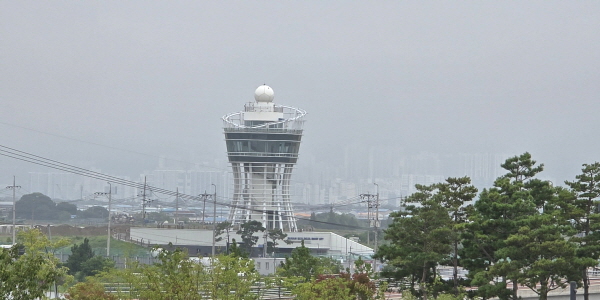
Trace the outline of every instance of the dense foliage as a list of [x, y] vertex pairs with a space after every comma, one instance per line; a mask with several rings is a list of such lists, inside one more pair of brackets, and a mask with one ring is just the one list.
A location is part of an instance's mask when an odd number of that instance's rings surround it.
[[319, 275], [324, 274], [337, 274], [340, 272], [341, 268], [340, 264], [335, 261], [328, 258], [311, 256], [309, 248], [305, 247], [303, 240], [300, 246], [292, 250], [291, 256], [285, 258], [285, 262], [277, 269], [277, 273], [281, 276], [286, 277], [299, 277], [302, 281], [307, 282]]
[[62, 202], [56, 203], [49, 197], [41, 193], [30, 193], [22, 196], [15, 204], [15, 213], [17, 218], [33, 220], [57, 220], [64, 221], [69, 220], [72, 216], [76, 216], [79, 218], [108, 218], [108, 211], [106, 208], [99, 206], [94, 206], [78, 212], [76, 205], [68, 202]]
[[[584, 289], [583, 298], [589, 300], [589, 281], [587, 270], [598, 265], [600, 254], [600, 163], [583, 164], [582, 173], [561, 187], [539, 177], [545, 166], [536, 162], [528, 152], [508, 159], [501, 166], [506, 172], [478, 194], [468, 177], [448, 178], [443, 182], [426, 185], [416, 185], [416, 192], [405, 199], [403, 209], [391, 214], [389, 226], [384, 232], [385, 241], [374, 256], [387, 264], [382, 275], [406, 283], [407, 289], [403, 296], [407, 299], [459, 299], [472, 298], [514, 300], [519, 299], [518, 288], [525, 287], [536, 293], [541, 300], [546, 300], [552, 290], [564, 288], [572, 280]], [[343, 272], [339, 263], [329, 258], [314, 257], [303, 243], [293, 250], [271, 278], [260, 278], [249, 255], [258, 240], [256, 233], [262, 232], [268, 240], [268, 252], [274, 251], [280, 241], [286, 241], [286, 234], [279, 230], [266, 230], [259, 221], [251, 221], [240, 226], [241, 243], [239, 247], [234, 238], [228, 245], [228, 254], [205, 260], [190, 259], [185, 251], [180, 249], [159, 251], [158, 263], [149, 266], [128, 261], [125, 269], [106, 268], [114, 264], [103, 257], [94, 255], [87, 239], [71, 248], [72, 254], [63, 268], [51, 252], [60, 245], [49, 241], [36, 229], [19, 234], [19, 240], [26, 251], [20, 253], [18, 247], [0, 250], [0, 298], [27, 299], [38, 297], [54, 283], [68, 281], [70, 273], [85, 281], [69, 288], [69, 299], [258, 299], [261, 295], [260, 287], [282, 286], [297, 299], [381, 299], [385, 284], [377, 286], [369, 266], [359, 259], [355, 273]], [[40, 194], [31, 194], [20, 200], [21, 216], [26, 216], [27, 209], [37, 213], [36, 205], [72, 213], [74, 208], [67, 204], [54, 205], [50, 199]], [[312, 220], [355, 226], [351, 218], [331, 212], [323, 214], [313, 214]], [[232, 224], [224, 223], [217, 228], [217, 239], [229, 239]], [[439, 274], [440, 265], [453, 268], [452, 278], [444, 280]], [[469, 271], [464, 279], [457, 275], [459, 266]], [[94, 207], [83, 213], [102, 214], [102, 208]], [[106, 293], [109, 287], [117, 293]]]
[[384, 299], [384, 292], [388, 286], [385, 282], [378, 287], [373, 279], [375, 277], [369, 264], [366, 264], [360, 257], [355, 263], [356, 267], [354, 273], [345, 272], [324, 274], [319, 272], [316, 276], [312, 276], [308, 281], [306, 278], [290, 276], [288, 278], [288, 286], [291, 282], [291, 290], [297, 299], [304, 299], [309, 300], [313, 299], [334, 300], [342, 299], [353, 300]]
[[114, 267], [114, 263], [111, 259], [100, 256], [96, 256], [93, 252], [88, 240], [86, 237], [81, 244], [76, 244], [71, 247], [71, 254], [64, 265], [69, 268], [69, 274], [75, 276], [80, 282], [87, 276], [92, 276], [105, 269]]
[[71, 300], [117, 300], [117, 297], [105, 291], [105, 286], [101, 283], [94, 279], [90, 279], [90, 280], [83, 282], [78, 283], [71, 287], [70, 287], [65, 296], [66, 299]]
[[19, 253], [19, 245], [8, 249], [0, 248], [0, 299], [4, 299], [27, 300], [41, 298], [44, 294], [51, 287], [58, 281], [64, 281], [68, 279], [67, 268], [59, 266], [58, 260], [50, 250], [66, 245], [67, 241], [61, 240], [51, 243], [38, 229], [19, 232], [18, 240], [24, 249], [24, 253]]
[[99, 206], [93, 206], [78, 212], [77, 215], [78, 218], [102, 218], [107, 219], [108, 217], [108, 211], [106, 208]]
[[242, 251], [246, 253], [246, 255], [252, 255], [252, 249], [254, 245], [258, 242], [259, 237], [254, 234], [260, 232], [264, 232], [266, 229], [261, 222], [254, 220], [251, 221], [247, 222], [240, 225], [240, 229], [236, 233], [241, 236], [241, 243], [240, 247]]
[[323, 213], [318, 213], [312, 212], [309, 220], [299, 220], [298, 222], [299, 226], [312, 228], [315, 229], [343, 230], [349, 228], [368, 227], [365, 223], [360, 221], [352, 214], [343, 214], [337, 213], [331, 210], [331, 211]]
[[255, 269], [254, 264], [250, 259], [231, 255], [220, 255], [205, 262], [200, 262], [190, 259], [185, 251], [180, 249], [170, 250], [160, 250], [158, 256], [159, 262], [153, 265], [142, 265], [134, 263], [124, 269], [113, 269], [90, 280], [97, 280], [112, 288], [120, 299], [128, 299], [135, 298], [151, 300], [194, 299], [226, 299], [236, 300], [257, 299], [257, 295], [250, 292], [251, 287], [259, 281], [259, 275]]
[[[408, 282], [413, 295], [425, 299], [431, 296], [436, 297], [443, 290], [452, 290], [456, 298], [463, 294], [463, 286], [477, 287], [468, 293], [472, 297], [508, 299], [518, 299], [518, 287], [523, 286], [529, 288], [544, 300], [552, 290], [566, 287], [569, 281], [575, 281], [585, 288], [584, 299], [589, 299], [587, 269], [597, 265], [600, 257], [600, 216], [598, 209], [600, 190], [600, 163], [583, 165], [582, 174], [577, 176], [575, 181], [566, 183], [568, 188], [556, 186], [550, 181], [539, 179], [538, 174], [543, 171], [543, 165], [536, 163], [528, 152], [506, 160], [501, 166], [507, 172], [495, 180], [492, 187], [483, 190], [475, 203], [471, 203], [477, 192], [468, 178], [449, 178], [444, 182], [426, 186], [416, 185], [417, 191], [405, 200], [405, 210], [392, 214], [393, 220], [384, 236], [387, 243], [379, 248], [375, 256], [387, 262], [389, 267], [385, 270], [384, 275]], [[454, 276], [448, 282], [441, 280], [436, 268], [441, 265], [454, 266]], [[456, 270], [459, 265], [468, 271], [468, 277], [459, 281]]]
[[76, 212], [76, 206], [68, 203], [61, 203], [58, 205], [47, 196], [40, 193], [24, 194], [15, 204], [15, 213], [17, 218], [27, 219], [48, 220], [69, 220], [74, 211]]

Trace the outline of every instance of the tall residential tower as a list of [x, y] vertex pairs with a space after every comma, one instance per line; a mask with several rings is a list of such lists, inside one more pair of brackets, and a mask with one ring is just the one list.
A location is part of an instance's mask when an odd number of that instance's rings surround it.
[[297, 108], [273, 104], [274, 92], [269, 86], [263, 85], [257, 88], [255, 92], [255, 102], [246, 103], [243, 111], [229, 114], [223, 117], [226, 142], [229, 161], [232, 167], [234, 184], [232, 206], [230, 211], [229, 220], [234, 226], [253, 220], [261, 222], [266, 229], [280, 229], [290, 232], [296, 232], [297, 228], [290, 196], [290, 181], [293, 168], [298, 158], [298, 153], [302, 135], [302, 128], [306, 112]]

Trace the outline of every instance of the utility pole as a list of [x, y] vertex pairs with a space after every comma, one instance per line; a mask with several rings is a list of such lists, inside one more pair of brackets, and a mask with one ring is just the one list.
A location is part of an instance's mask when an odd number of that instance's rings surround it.
[[12, 189], [13, 193], [13, 198], [12, 219], [12, 244], [15, 245], [16, 243], [16, 195], [15, 191], [17, 188], [21, 188], [20, 186], [16, 186], [16, 179], [14, 175], [13, 177], [13, 185], [11, 186], [6, 187], [6, 189]]
[[179, 201], [178, 190], [178, 186], [176, 189], [176, 204], [175, 217], [174, 222], [176, 227], [174, 228], [178, 228], [179, 223], [178, 222], [178, 215]]
[[206, 203], [206, 197], [207, 199], [206, 194], [207, 196], [206, 190], [204, 194], [200, 194], [203, 196], [203, 202], [202, 219], [202, 224], [205, 225], [205, 219]]
[[[374, 251], [378, 250], [377, 249], [377, 231], [379, 219], [378, 220], [379, 196], [379, 188], [378, 184], [374, 183], [377, 188], [377, 194], [361, 194], [360, 196], [363, 200], [367, 202], [368, 208], [369, 214], [368, 212], [369, 229], [372, 225], [375, 229], [374, 244], [375, 242]], [[370, 215], [370, 209], [375, 207], [375, 220], [372, 221]], [[377, 264], [375, 259], [373, 264], [373, 268], [376, 272], [376, 266]], [[370, 241], [369, 232], [368, 233], [368, 245]]]
[[156, 200], [148, 199], [146, 198], [147, 194], [146, 193], [146, 179], [145, 177], [143, 192], [141, 196], [143, 197], [142, 204], [142, 213], [143, 225], [145, 228], [146, 224], [146, 214], [147, 216], [146, 207], [151, 205], [150, 204], [150, 203], [155, 201]]
[[109, 191], [108, 195], [109, 195], [108, 214], [108, 228], [107, 247], [107, 257], [110, 258], [110, 251], [111, 231], [111, 206], [112, 187], [110, 182], [108, 182], [109, 186]]
[[348, 263], [349, 261], [349, 273], [353, 273], [352, 254], [352, 246], [350, 246], [350, 250], [348, 254], [349, 254]]
[[[376, 197], [376, 195], [372, 194], [360, 194], [361, 199], [363, 199], [363, 202], [367, 202], [368, 210], [368, 216], [367, 216], [369, 224], [369, 229], [372, 225], [372, 222], [371, 217], [370, 210], [373, 206], [373, 203]], [[367, 245], [370, 245], [370, 228], [367, 233], [368, 242]]]
[[[263, 252], [263, 257], [266, 258], [267, 256], [268, 235], [269, 225], [269, 212], [268, 210], [265, 216], [266, 220], [265, 221], [265, 229], [263, 239], [264, 237]], [[274, 223], [274, 219], [273, 217], [273, 221]]]
[[212, 256], [214, 259], [215, 255], [215, 248], [216, 240], [215, 242], [216, 228], [216, 198], [217, 188], [215, 184], [210, 184], [214, 186], [213, 203], [213, 228], [212, 247]]
[[146, 217], [146, 213], [145, 209], [146, 205], [146, 175], [144, 178], [144, 183], [142, 197], [142, 222], [144, 227], [146, 223], [145, 221]]
[[104, 192], [97, 192], [93, 194], [98, 195], [108, 195], [108, 201], [109, 199], [108, 206], [108, 219], [107, 240], [107, 257], [110, 258], [110, 250], [111, 230], [111, 214], [112, 190], [112, 186], [110, 182], [107, 182], [109, 186], [109, 191], [108, 193]]
[[[205, 190], [205, 193], [197, 195], [200, 196], [203, 201], [202, 219], [202, 224], [205, 225], [205, 218], [206, 206], [206, 202], [208, 198], [212, 198], [213, 195], [212, 194], [208, 194]], [[205, 228], [204, 225], [203, 228]]]
[[[371, 207], [371, 203], [369, 199], [368, 198], [367, 203], [368, 208], [367, 206], [368, 211], [367, 212], [368, 227], [369, 229], [367, 231], [367, 245], [370, 245], [370, 236], [371, 218], [371, 213], [370, 211]], [[368, 194], [367, 194], [368, 197], [372, 196]]]
[[[379, 185], [376, 183], [373, 184], [376, 185], [376, 190], [375, 209], [376, 209], [375, 222], [374, 226], [375, 228], [375, 237], [374, 235], [375, 243], [375, 253], [377, 252], [378, 248], [378, 237], [379, 217]], [[375, 274], [377, 274], [377, 261], [375, 258], [373, 261]]]

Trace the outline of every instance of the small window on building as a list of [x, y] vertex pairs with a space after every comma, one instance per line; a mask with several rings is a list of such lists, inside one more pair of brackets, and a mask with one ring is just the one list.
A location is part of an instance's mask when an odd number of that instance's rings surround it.
[[266, 262], [265, 265], [265, 269], [268, 270], [269, 270], [269, 262]]
[[261, 267], [261, 262], [257, 262], [257, 269], [259, 269], [260, 271]]

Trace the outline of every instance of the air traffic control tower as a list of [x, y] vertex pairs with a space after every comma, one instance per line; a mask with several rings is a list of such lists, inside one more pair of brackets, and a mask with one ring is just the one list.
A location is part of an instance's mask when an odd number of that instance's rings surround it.
[[300, 109], [273, 103], [274, 93], [270, 86], [262, 85], [255, 90], [255, 102], [246, 103], [243, 111], [228, 114], [223, 117], [226, 143], [229, 161], [233, 172], [233, 197], [230, 210], [229, 220], [234, 226], [253, 220], [261, 222], [265, 228], [270, 229], [280, 228], [285, 232], [294, 232], [298, 230], [290, 197], [290, 183], [292, 171], [297, 160], [303, 130], [302, 128], [306, 112]]

